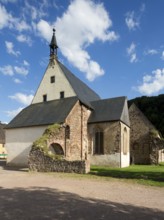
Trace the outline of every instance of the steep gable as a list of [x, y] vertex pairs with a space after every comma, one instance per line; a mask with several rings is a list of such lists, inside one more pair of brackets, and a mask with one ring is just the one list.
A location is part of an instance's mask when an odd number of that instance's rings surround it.
[[150, 129], [156, 129], [155, 127], [148, 119], [143, 113], [135, 104], [134, 102], [129, 108], [129, 113], [131, 124], [135, 126], [136, 122], [137, 123], [141, 124], [142, 122], [142, 126], [145, 126], [145, 128]]

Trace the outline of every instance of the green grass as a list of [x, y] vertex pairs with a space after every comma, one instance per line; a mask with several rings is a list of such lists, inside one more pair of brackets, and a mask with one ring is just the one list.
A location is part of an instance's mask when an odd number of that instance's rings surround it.
[[126, 168], [112, 168], [104, 166], [105, 167], [96, 166], [92, 166], [91, 169], [90, 175], [94, 175], [99, 176], [116, 178], [118, 179], [131, 180], [131, 181], [146, 185], [157, 186], [164, 187], [164, 163], [161, 163], [161, 164], [157, 166], [153, 165], [133, 165]]

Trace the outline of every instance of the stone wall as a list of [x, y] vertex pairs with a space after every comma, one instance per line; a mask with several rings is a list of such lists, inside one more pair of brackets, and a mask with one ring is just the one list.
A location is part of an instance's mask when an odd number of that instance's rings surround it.
[[132, 104], [132, 105], [129, 110], [130, 121], [131, 123], [130, 147], [130, 151], [131, 163], [136, 164], [156, 164], [160, 161], [158, 160], [159, 156], [159, 149], [162, 147], [159, 147], [160, 138], [159, 137], [157, 138], [152, 136], [152, 132], [153, 130], [155, 134], [156, 129], [155, 128], [142, 112], [137, 108], [135, 104]]
[[71, 139], [67, 140], [66, 151], [66, 159], [71, 160], [83, 160], [87, 158], [88, 141], [87, 126], [87, 122], [91, 111], [89, 110], [84, 106], [79, 103], [78, 101], [71, 111], [66, 120], [66, 124], [70, 126], [70, 138]]
[[[96, 165], [109, 165], [115, 167], [120, 167], [120, 145], [121, 137], [120, 130], [120, 126], [119, 122], [107, 122], [105, 123], [99, 123], [89, 124], [89, 150], [91, 162], [91, 164]], [[103, 155], [101, 155], [95, 154], [95, 133], [97, 130], [102, 131], [103, 131], [104, 137], [104, 147], [103, 145], [104, 150], [102, 151], [104, 151]]]
[[43, 150], [38, 148], [32, 147], [32, 148], [29, 155], [28, 161], [29, 169], [30, 171], [45, 172], [59, 172], [74, 173], [78, 173], [82, 174], [87, 173], [90, 171], [90, 162], [86, 160], [78, 161], [68, 161], [64, 159], [60, 158], [59, 159], [55, 159], [49, 156], [44, 154]]

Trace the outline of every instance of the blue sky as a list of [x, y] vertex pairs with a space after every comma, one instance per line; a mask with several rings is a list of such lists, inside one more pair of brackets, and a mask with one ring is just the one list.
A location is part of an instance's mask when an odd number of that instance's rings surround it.
[[5, 122], [9, 122], [21, 109], [30, 104], [45, 71], [49, 61], [49, 45], [52, 35], [52, 28], [56, 27], [56, 35], [59, 48], [58, 53], [58, 59], [78, 77], [94, 90], [103, 98], [107, 98], [121, 96], [126, 96], [130, 99], [143, 95], [150, 96], [156, 95], [164, 93], [164, 30], [163, 26], [164, 16], [163, 10], [164, 6], [164, 0], [135, 0], [64, 0], [0, 0], [0, 106], [0, 121]]

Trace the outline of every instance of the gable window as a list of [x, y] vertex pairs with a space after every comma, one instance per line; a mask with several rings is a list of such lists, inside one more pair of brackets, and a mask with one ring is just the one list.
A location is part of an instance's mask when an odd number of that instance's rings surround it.
[[64, 98], [64, 91], [61, 91], [60, 94], [60, 99]]
[[47, 94], [43, 95], [43, 102], [46, 102], [47, 100], [47, 95], [45, 95]]
[[95, 134], [95, 154], [104, 154], [104, 133], [101, 131], [97, 131]]
[[55, 76], [51, 76], [50, 78], [50, 82], [53, 83], [55, 83]]

